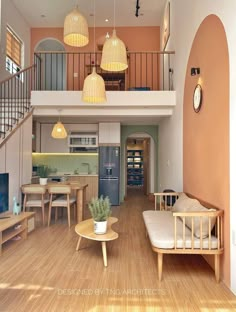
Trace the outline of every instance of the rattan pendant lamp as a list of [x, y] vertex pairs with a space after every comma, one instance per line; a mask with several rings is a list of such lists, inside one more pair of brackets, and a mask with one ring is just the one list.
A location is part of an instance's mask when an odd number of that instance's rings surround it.
[[[92, 70], [92, 73], [85, 78], [83, 87], [82, 96], [82, 101], [89, 103], [101, 103], [106, 102], [106, 98], [105, 85], [104, 81], [102, 77], [96, 73], [96, 70], [95, 65]], [[95, 62], [96, 57], [95, 50], [95, 0], [94, 1], [94, 64]]]
[[55, 125], [54, 126], [52, 131], [51, 136], [56, 139], [65, 139], [67, 136], [67, 132], [64, 126], [60, 120], [60, 110], [59, 113], [59, 119]]
[[64, 42], [69, 45], [71, 46], [78, 47], [82, 47], [88, 44], [89, 40], [89, 36], [88, 25], [86, 18], [80, 13], [78, 9], [78, 5], [76, 5], [76, 6], [66, 17], [64, 21]]
[[105, 41], [103, 48], [102, 54], [101, 65], [100, 65], [103, 70], [116, 72], [125, 70], [128, 66], [126, 49], [125, 45], [122, 40], [119, 39], [116, 34], [115, 25], [115, 0], [114, 1], [114, 26], [113, 33], [111, 37]]

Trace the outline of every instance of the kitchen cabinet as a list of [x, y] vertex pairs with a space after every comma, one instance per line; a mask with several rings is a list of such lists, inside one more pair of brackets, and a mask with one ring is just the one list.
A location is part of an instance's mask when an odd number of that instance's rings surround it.
[[137, 150], [139, 149], [135, 150], [127, 150], [127, 185], [134, 185], [143, 186], [144, 179], [143, 170], [143, 150]]
[[99, 144], [115, 144], [120, 145], [121, 132], [120, 131], [120, 123], [99, 123]]
[[68, 145], [67, 143], [67, 139], [56, 139], [52, 138], [51, 133], [53, 128], [53, 124], [43, 124], [41, 127], [41, 147], [40, 152], [43, 153], [68, 153], [69, 151]]
[[77, 132], [71, 132], [70, 136], [69, 134], [68, 137], [68, 142], [69, 152], [73, 153], [76, 152], [84, 151], [97, 152], [98, 142], [98, 136], [95, 134], [82, 134]]
[[81, 184], [88, 184], [88, 186], [86, 190], [86, 201], [87, 203], [90, 202], [93, 197], [97, 197], [98, 195], [98, 175], [72, 175], [67, 177], [67, 181], [75, 181]]
[[[35, 127], [36, 135], [35, 133], [36, 144], [35, 142], [36, 147], [36, 151], [40, 153], [66, 153], [70, 152], [70, 150], [68, 144], [68, 140], [67, 138], [63, 139], [55, 139], [51, 137], [51, 133], [54, 125], [54, 123], [39, 123], [39, 121]], [[63, 123], [68, 134], [68, 136], [72, 133], [78, 133], [78, 132], [83, 135], [98, 133], [98, 124], [80, 124], [74, 123], [76, 124]], [[71, 151], [74, 152], [76, 151]]]

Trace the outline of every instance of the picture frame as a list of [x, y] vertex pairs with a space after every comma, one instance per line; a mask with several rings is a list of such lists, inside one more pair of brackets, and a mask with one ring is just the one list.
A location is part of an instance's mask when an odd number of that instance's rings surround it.
[[162, 37], [162, 50], [164, 51], [166, 48], [167, 43], [170, 36], [170, 3], [169, 0], [166, 4], [164, 12], [163, 20]]

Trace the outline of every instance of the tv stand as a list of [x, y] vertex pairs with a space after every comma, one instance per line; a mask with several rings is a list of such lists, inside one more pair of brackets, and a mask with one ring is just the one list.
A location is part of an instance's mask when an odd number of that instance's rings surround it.
[[28, 225], [30, 219], [33, 219], [33, 224], [34, 222], [35, 212], [22, 212], [21, 214], [17, 215], [5, 215], [1, 217], [0, 218], [0, 256], [2, 252], [2, 247], [4, 243], [15, 237], [19, 236], [23, 239], [27, 239], [28, 230], [29, 226]]

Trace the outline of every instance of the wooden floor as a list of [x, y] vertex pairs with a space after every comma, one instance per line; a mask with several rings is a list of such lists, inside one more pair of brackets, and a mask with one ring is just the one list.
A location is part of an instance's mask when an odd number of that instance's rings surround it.
[[129, 192], [126, 202], [119, 207], [113, 207], [113, 216], [118, 217], [120, 221], [113, 226], [119, 234], [119, 238], [108, 243], [108, 267], [104, 269], [100, 243], [83, 239], [81, 246], [82, 248], [78, 253], [75, 250], [78, 237], [74, 231], [74, 226], [69, 230], [67, 225], [66, 218], [48, 227], [39, 227], [30, 235], [26, 241], [11, 242], [6, 246], [0, 259], [0, 312], [65, 312], [74, 311], [78, 312], [131, 311], [137, 312], [142, 311], [216, 311], [221, 312], [236, 311], [236, 297], [225, 287], [223, 283], [217, 284], [212, 270], [201, 256], [191, 255], [164, 255], [163, 281], [158, 283], [157, 276], [156, 255], [152, 252], [149, 241], [145, 236], [145, 230], [141, 215], [143, 210], [153, 209], [153, 203], [149, 202], [139, 191]]

